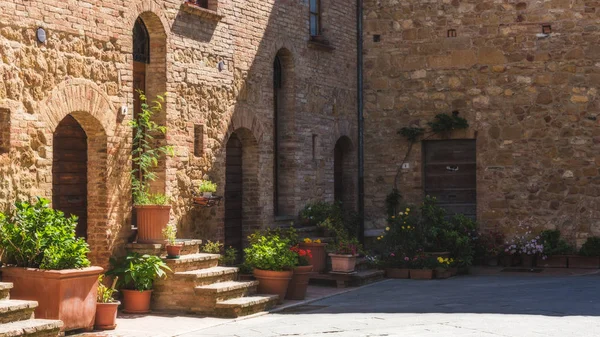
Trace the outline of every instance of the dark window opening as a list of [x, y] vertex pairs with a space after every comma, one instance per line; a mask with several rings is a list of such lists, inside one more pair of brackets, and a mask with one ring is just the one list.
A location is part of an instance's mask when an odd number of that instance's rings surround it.
[[317, 36], [321, 35], [321, 17], [320, 0], [309, 0], [310, 22], [310, 36]]
[[381, 35], [380, 35], [376, 34], [378, 35], [373, 35], [373, 41], [376, 42], [380, 42], [381, 40]]
[[542, 33], [544, 34], [548, 34], [552, 33], [552, 30], [551, 25], [543, 25], [542, 28]]
[[282, 65], [279, 56], [276, 56], [274, 61], [273, 68], [274, 107], [274, 167], [275, 165], [274, 174], [274, 211], [277, 216], [279, 213], [279, 170], [280, 162], [279, 158], [278, 125], [279, 104], [281, 92], [283, 87]]
[[135, 23], [133, 30], [133, 57], [134, 61], [144, 63], [150, 63], [150, 47], [149, 36], [148, 31], [143, 21], [139, 17]]
[[203, 142], [204, 130], [204, 126], [200, 124], [201, 125], [195, 125], [194, 128], [194, 156], [199, 157], [201, 157], [203, 154], [204, 143]]
[[11, 123], [10, 118], [10, 110], [5, 108], [0, 108], [0, 153], [8, 153], [10, 150], [10, 127]]
[[457, 31], [454, 29], [449, 29], [447, 32], [447, 37], [457, 37]]

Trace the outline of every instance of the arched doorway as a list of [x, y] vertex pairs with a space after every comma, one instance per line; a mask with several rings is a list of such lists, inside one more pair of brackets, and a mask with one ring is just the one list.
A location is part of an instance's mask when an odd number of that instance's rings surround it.
[[87, 135], [82, 127], [73, 116], [67, 115], [59, 124], [56, 129], [53, 136], [53, 164], [52, 168], [53, 178], [52, 203], [54, 208], [63, 211], [66, 216], [75, 215], [79, 218], [76, 233], [78, 237], [83, 237], [87, 239], [87, 228], [88, 224], [87, 213], [87, 199], [88, 195], [87, 186], [88, 163], [87, 139]]
[[345, 210], [355, 210], [355, 181], [354, 183], [355, 174], [354, 155], [351, 140], [346, 136], [342, 136], [337, 140], [334, 150], [334, 199], [336, 202], [340, 202]]
[[236, 133], [232, 133], [226, 145], [226, 180], [224, 197], [225, 209], [225, 218], [224, 222], [225, 228], [225, 236], [224, 241], [225, 247], [231, 246], [241, 252], [243, 247], [243, 167], [243, 152], [242, 143]]

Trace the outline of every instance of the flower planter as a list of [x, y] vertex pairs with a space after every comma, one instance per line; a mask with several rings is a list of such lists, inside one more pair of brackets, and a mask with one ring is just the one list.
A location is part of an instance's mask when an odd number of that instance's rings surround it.
[[35, 310], [35, 318], [60, 320], [64, 322], [63, 331], [79, 329], [91, 330], [94, 325], [96, 307], [97, 285], [98, 276], [102, 273], [103, 268], [94, 266], [81, 269], [53, 270], [44, 270], [28, 268], [8, 267], [2, 268], [2, 282], [12, 282], [14, 286], [11, 292], [11, 299], [29, 300], [38, 301], [38, 306]]
[[451, 267], [447, 270], [449, 270], [451, 274], [451, 276], [457, 276], [458, 274], [458, 268], [456, 267]]
[[533, 268], [535, 265], [536, 256], [534, 255], [521, 255], [521, 265], [526, 268]]
[[508, 255], [503, 255], [501, 258], [501, 262], [503, 267], [511, 267], [519, 264], [519, 258], [518, 256]]
[[429, 280], [433, 278], [434, 271], [431, 269], [410, 269], [410, 278], [413, 279], [425, 280]]
[[183, 246], [182, 244], [177, 245], [171, 245], [167, 244], [166, 246], [167, 254], [167, 258], [172, 259], [177, 259], [180, 257], [180, 253]]
[[266, 270], [254, 269], [253, 275], [259, 282], [257, 289], [258, 293], [267, 294], [275, 294], [279, 296], [278, 303], [282, 304], [286, 294], [289, 283], [293, 275], [293, 271], [272, 271]]
[[157, 205], [136, 205], [135, 207], [137, 220], [138, 236], [137, 243], [164, 243], [164, 239], [161, 231], [167, 226], [170, 218], [170, 212], [171, 206]]
[[573, 255], [574, 256], [568, 256], [568, 268], [594, 269], [600, 268], [600, 257], [593, 257]]
[[410, 275], [410, 270], [405, 268], [386, 268], [385, 270], [385, 274], [387, 278], [398, 279], [408, 279]]
[[498, 256], [489, 256], [485, 257], [485, 265], [494, 267], [498, 266]]
[[117, 302], [107, 303], [97, 303], [96, 306], [95, 322], [94, 326], [96, 330], [113, 330], [116, 328], [116, 324], [117, 310], [121, 302]]
[[326, 270], [327, 262], [327, 255], [325, 249], [327, 244], [323, 243], [300, 243], [299, 246], [302, 249], [307, 249], [311, 251], [312, 257], [307, 258], [309, 262], [313, 267], [313, 272], [321, 273]]
[[332, 269], [333, 272], [348, 273], [353, 272], [355, 268], [356, 262], [356, 256], [348, 254], [334, 254], [332, 253], [328, 255], [331, 257]]
[[441, 268], [435, 270], [435, 278], [440, 279], [446, 279], [451, 277], [454, 276], [450, 270], [451, 269], [441, 269]]
[[306, 293], [311, 272], [312, 272], [312, 265], [307, 266], [299, 266], [295, 268], [294, 267], [292, 279], [290, 281], [285, 298], [292, 300], [302, 300], [306, 297]]
[[127, 313], [139, 314], [150, 313], [150, 303], [151, 295], [153, 290], [147, 290], [143, 291], [123, 289], [119, 291], [123, 294], [124, 307], [123, 311]]
[[539, 256], [537, 257], [536, 264], [538, 267], [551, 268], [567, 268], [568, 264], [568, 257], [566, 256], [560, 255], [556, 255], [554, 256], [549, 256], [545, 259]]

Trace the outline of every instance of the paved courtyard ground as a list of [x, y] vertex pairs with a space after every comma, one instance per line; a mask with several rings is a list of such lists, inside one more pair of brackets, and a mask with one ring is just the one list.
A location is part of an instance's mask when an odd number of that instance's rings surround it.
[[[479, 275], [459, 277], [447, 280], [418, 281], [408, 280], [388, 280], [301, 306], [290, 308], [284, 311], [238, 321], [198, 318], [175, 318], [171, 324], [180, 330], [172, 335], [189, 337], [194, 336], [234, 336], [245, 337], [322, 336], [326, 337], [393, 336], [443, 337], [454, 336], [491, 336], [514, 337], [541, 336], [547, 337], [600, 336], [600, 273], [574, 276], [547, 276], [515, 273], [508, 275], [503, 272], [492, 275]], [[183, 320], [206, 320], [204, 326], [193, 329], [193, 323], [185, 333], [177, 322]], [[163, 326], [153, 334], [144, 334], [148, 336], [168, 336], [168, 326]], [[141, 332], [129, 331], [129, 335], [145, 335]], [[149, 319], [146, 328], [153, 324]]]

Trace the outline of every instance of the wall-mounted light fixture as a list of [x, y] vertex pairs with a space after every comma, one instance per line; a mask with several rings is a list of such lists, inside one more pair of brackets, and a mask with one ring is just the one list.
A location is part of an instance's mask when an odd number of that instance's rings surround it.
[[225, 69], [225, 65], [224, 61], [219, 61], [218, 65], [217, 66], [217, 67], [219, 71], [223, 71]]

